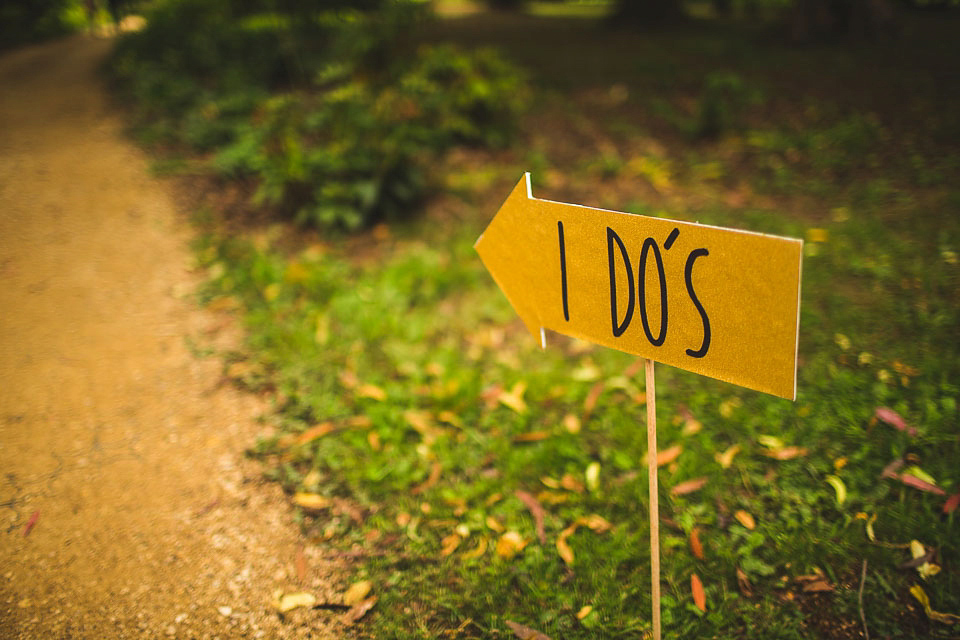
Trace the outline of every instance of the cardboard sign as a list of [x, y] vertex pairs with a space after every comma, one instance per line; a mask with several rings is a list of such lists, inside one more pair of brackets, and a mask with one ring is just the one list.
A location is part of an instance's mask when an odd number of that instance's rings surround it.
[[802, 249], [802, 240], [584, 207], [532, 198], [529, 174], [525, 174], [474, 246], [484, 264], [533, 335], [545, 346], [544, 328], [784, 398], [795, 399]]

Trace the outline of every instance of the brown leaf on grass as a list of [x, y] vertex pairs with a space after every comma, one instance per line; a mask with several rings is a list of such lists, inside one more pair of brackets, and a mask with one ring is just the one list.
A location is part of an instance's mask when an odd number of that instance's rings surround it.
[[363, 602], [371, 592], [373, 584], [370, 580], [364, 580], [353, 583], [344, 593], [343, 598], [344, 604], [351, 607], [355, 606]]
[[551, 640], [551, 638], [545, 634], [524, 625], [506, 619], [504, 622], [519, 640]]
[[353, 416], [347, 419], [347, 425], [353, 428], [361, 429], [364, 428], [370, 428], [373, 424], [372, 419], [365, 415], [356, 415], [358, 416]]
[[601, 381], [594, 384], [589, 391], [584, 403], [584, 414], [585, 412], [584, 420], [585, 422], [587, 416], [592, 412], [596, 405], [598, 400], [604, 389], [605, 381]]
[[922, 491], [933, 493], [937, 495], [946, 495], [944, 490], [928, 482], [908, 473], [904, 473], [899, 476], [899, 480], [904, 484]]
[[377, 596], [371, 596], [365, 600], [351, 607], [351, 609], [344, 614], [342, 621], [347, 627], [361, 620], [375, 605], [378, 599]]
[[885, 478], [899, 479], [899, 476], [897, 472], [905, 464], [904, 460], [901, 458], [893, 461], [884, 467], [880, 475]]
[[411, 490], [411, 494], [416, 495], [422, 493], [435, 485], [439, 480], [442, 474], [443, 466], [441, 462], [436, 461], [432, 464], [430, 473], [427, 479], [421, 484], [415, 487]]
[[498, 384], [489, 386], [481, 392], [481, 398], [484, 402], [487, 410], [491, 410], [497, 406], [498, 399], [503, 392], [503, 387]]
[[512, 440], [515, 444], [525, 443], [530, 443], [544, 440], [550, 437], [550, 433], [546, 431], [536, 431], [515, 435]]
[[705, 558], [702, 544], [700, 540], [698, 527], [693, 527], [689, 535], [689, 542], [692, 554], [698, 559], [704, 560]]
[[756, 525], [755, 521], [752, 515], [744, 510], [741, 509], [735, 512], [734, 515], [735, 519], [743, 526], [749, 530], [755, 529]]
[[905, 420], [894, 410], [884, 407], [879, 407], [875, 409], [874, 416], [881, 421], [901, 431], [905, 432], [911, 437], [916, 436], [918, 432], [916, 428], [907, 424]]
[[833, 591], [833, 587], [828, 583], [826, 577], [819, 568], [815, 568], [815, 573], [806, 575], [801, 575], [794, 578], [795, 581], [802, 584], [802, 592], [826, 592]]
[[561, 487], [569, 491], [573, 491], [581, 494], [584, 490], [584, 485], [578, 478], [568, 472], [560, 479], [560, 487]]
[[604, 518], [597, 514], [591, 514], [591, 515], [579, 517], [574, 524], [586, 526], [596, 533], [603, 533], [610, 530], [613, 526]]
[[701, 580], [696, 573], [691, 573], [691, 590], [695, 604], [700, 611], [706, 613], [706, 594]]
[[488, 541], [486, 537], [480, 537], [477, 547], [462, 554], [463, 558], [468, 560], [482, 557], [486, 552], [488, 545]]
[[544, 521], [545, 511], [537, 499], [531, 494], [518, 489], [515, 493], [516, 497], [521, 500], [531, 513], [534, 520], [536, 533], [541, 544], [546, 544], [546, 537], [544, 529]]
[[658, 452], [656, 458], [658, 467], [664, 466], [676, 460], [683, 451], [683, 447], [680, 445], [674, 445], [666, 449]]
[[738, 566], [736, 571], [738, 586], [742, 594], [746, 597], [752, 597], [752, 586], [746, 573]]
[[498, 556], [508, 560], [513, 558], [527, 546], [528, 541], [524, 539], [515, 531], [507, 531], [498, 539], [496, 550]]
[[953, 512], [960, 504], [960, 491], [948, 497], [944, 503], [942, 508], [942, 512], [947, 515]]
[[676, 496], [688, 494], [697, 491], [705, 486], [708, 481], [706, 475], [679, 483], [670, 489], [671, 495]]
[[441, 543], [442, 547], [440, 553], [443, 558], [451, 555], [461, 543], [462, 539], [460, 535], [456, 533], [452, 533], [442, 539]]
[[335, 430], [334, 425], [330, 422], [324, 422], [309, 428], [297, 436], [295, 440], [295, 444], [302, 445], [307, 443], [313, 440], [327, 435]]
[[774, 459], [783, 461], [799, 457], [806, 456], [808, 452], [807, 448], [794, 446], [787, 446], [782, 448], [770, 449], [762, 453], [767, 456]]

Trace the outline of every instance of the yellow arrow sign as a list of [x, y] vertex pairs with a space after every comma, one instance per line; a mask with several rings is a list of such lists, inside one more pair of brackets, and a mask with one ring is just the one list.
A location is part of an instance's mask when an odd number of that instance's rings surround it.
[[484, 264], [532, 334], [545, 346], [544, 328], [788, 399], [795, 399], [802, 240], [597, 209], [532, 198], [529, 174], [525, 174], [474, 246]]

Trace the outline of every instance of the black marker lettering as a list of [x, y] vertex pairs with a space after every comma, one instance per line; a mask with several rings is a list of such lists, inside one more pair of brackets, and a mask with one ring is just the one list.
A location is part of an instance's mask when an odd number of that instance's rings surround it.
[[[635, 301], [635, 289], [632, 269], [628, 255], [622, 240], [612, 229], [608, 227], [607, 233], [610, 287], [612, 329], [614, 337], [619, 337], [627, 328], [632, 318]], [[618, 325], [616, 278], [614, 250], [614, 241], [616, 241], [624, 261], [628, 282], [628, 300], [627, 309], [623, 323]]]
[[[665, 340], [668, 322], [666, 282], [663, 263], [659, 248], [654, 240], [648, 237], [643, 243], [639, 263], [639, 281], [638, 285], [639, 291], [641, 320], [644, 331], [648, 339], [653, 346], [661, 346]], [[650, 331], [647, 314], [645, 285], [646, 275], [646, 265], [648, 250], [652, 247], [657, 266], [659, 280], [661, 304], [661, 316], [659, 336], [655, 339]]]
[[708, 249], [700, 248], [691, 252], [688, 257], [685, 268], [685, 281], [688, 294], [696, 307], [701, 317], [703, 325], [703, 341], [701, 346], [698, 350], [686, 349], [686, 354], [695, 358], [701, 358], [705, 356], [708, 350], [711, 339], [711, 333], [709, 319], [693, 288], [692, 279], [692, 272], [695, 260], [699, 257], [709, 255]]
[[565, 321], [570, 321], [568, 303], [568, 295], [566, 270], [565, 249], [563, 224], [562, 221], [558, 221], [559, 250], [560, 258], [562, 297], [562, 303]]

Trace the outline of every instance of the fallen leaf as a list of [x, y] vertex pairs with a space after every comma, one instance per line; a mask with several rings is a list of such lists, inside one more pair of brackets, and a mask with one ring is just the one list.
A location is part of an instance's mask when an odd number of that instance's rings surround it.
[[343, 623], [348, 626], [362, 619], [375, 605], [378, 599], [376, 596], [371, 596], [362, 602], [352, 607], [343, 617]]
[[827, 483], [831, 485], [835, 491], [837, 505], [840, 506], [845, 502], [847, 495], [847, 491], [845, 485], [841, 479], [834, 475], [828, 475], [825, 479]]
[[324, 422], [306, 430], [297, 436], [295, 442], [298, 445], [302, 445], [333, 432], [335, 428], [333, 424], [329, 422]]
[[362, 580], [352, 584], [343, 595], [343, 603], [348, 606], [352, 607], [358, 605], [366, 599], [372, 589], [372, 582], [369, 580]]
[[482, 557], [485, 553], [488, 546], [488, 542], [486, 537], [480, 537], [477, 547], [462, 554], [463, 559], [476, 559]]
[[598, 400], [604, 389], [605, 383], [601, 381], [594, 384], [589, 391], [584, 403], [584, 411], [587, 417], [592, 412], [596, 405]]
[[684, 425], [682, 429], [682, 434], [685, 436], [690, 436], [702, 431], [702, 423], [691, 416], [684, 421]]
[[513, 558], [527, 546], [527, 541], [522, 538], [518, 532], [514, 531], [506, 531], [498, 540], [496, 551], [498, 556], [508, 560]]
[[808, 453], [807, 449], [803, 447], [792, 446], [782, 447], [783, 448], [771, 449], [762, 453], [767, 456], [782, 461], [804, 456]]
[[486, 526], [492, 530], [498, 533], [502, 533], [505, 531], [505, 527], [497, 520], [492, 516], [487, 516], [485, 520]]
[[440, 553], [441, 557], [446, 557], [452, 554], [460, 544], [462, 540], [461, 536], [457, 533], [452, 533], [442, 539], [441, 543], [442, 547]]
[[722, 453], [716, 454], [715, 457], [716, 461], [725, 469], [729, 468], [732, 464], [733, 459], [741, 449], [740, 444], [734, 444], [727, 449]]
[[546, 537], [544, 529], [544, 520], [545, 512], [542, 506], [534, 496], [522, 490], [517, 490], [515, 493], [516, 497], [521, 500], [531, 513], [534, 520], [535, 528], [538, 538], [541, 544], [546, 544]]
[[760, 444], [769, 449], [780, 449], [786, 446], [782, 440], [778, 437], [770, 435], [760, 435], [757, 439]]
[[311, 593], [305, 592], [300, 592], [283, 595], [278, 601], [277, 608], [280, 613], [285, 613], [299, 607], [313, 607], [316, 603], [316, 598]]
[[881, 477], [899, 479], [897, 472], [905, 463], [903, 459], [896, 459], [884, 467], [881, 473]]
[[576, 435], [581, 432], [581, 421], [575, 414], [566, 414], [562, 420], [562, 424], [568, 433]]
[[599, 475], [601, 468], [600, 462], [593, 461], [588, 465], [585, 471], [585, 480], [588, 490], [595, 491], [599, 488]]
[[312, 510], [321, 510], [326, 509], [332, 506], [332, 501], [325, 496], [319, 494], [303, 492], [297, 492], [293, 497], [293, 502], [297, 505], [305, 509]]
[[509, 392], [501, 392], [497, 399], [502, 404], [513, 410], [519, 414], [524, 414], [527, 410], [527, 406], [523, 398], [526, 388], [526, 383], [523, 381], [517, 381]]
[[946, 495], [945, 491], [934, 485], [911, 474], [905, 472], [899, 476], [899, 480], [904, 484], [922, 491], [933, 493], [937, 495]]
[[752, 515], [744, 510], [739, 510], [734, 513], [735, 519], [742, 525], [749, 530], [753, 530], [756, 526], [755, 520]]
[[367, 398], [382, 402], [387, 399], [387, 393], [380, 387], [370, 383], [364, 383], [356, 388], [356, 396], [363, 398]]
[[928, 596], [920, 585], [912, 585], [909, 592], [917, 599], [923, 607], [928, 618], [937, 622], [950, 625], [960, 623], [960, 616], [948, 613], [941, 613], [933, 610]]
[[39, 519], [40, 511], [36, 509], [32, 514], [25, 525], [23, 531], [23, 537], [27, 537], [35, 526]]
[[572, 566], [574, 561], [574, 555], [572, 550], [566, 540], [568, 536], [561, 535], [556, 541], [556, 547], [559, 555], [568, 566]]
[[527, 443], [536, 442], [548, 439], [550, 437], [550, 433], [546, 431], [535, 431], [516, 435], [512, 439], [514, 443]]
[[295, 568], [297, 576], [297, 581], [302, 584], [307, 580], [307, 564], [303, 546], [302, 545], [297, 547], [295, 555]]
[[560, 487], [561, 487], [569, 491], [573, 491], [581, 494], [584, 490], [584, 486], [576, 477], [569, 473], [567, 473], [560, 479]]
[[746, 597], [752, 597], [752, 586], [746, 573], [738, 566], [736, 571], [738, 586], [742, 594]]
[[576, 520], [576, 524], [586, 526], [596, 533], [603, 533], [610, 530], [613, 526], [604, 518], [597, 514], [592, 514], [590, 515], [581, 517]]
[[703, 585], [700, 578], [696, 573], [691, 573], [691, 590], [695, 604], [700, 611], [706, 613], [706, 596]]
[[443, 467], [442, 462], [436, 461], [432, 464], [430, 473], [427, 479], [421, 484], [411, 490], [411, 494], [416, 495], [421, 493], [427, 490], [436, 484], [442, 475]]
[[519, 640], [551, 640], [550, 637], [542, 633], [531, 628], [509, 620], [504, 620], [504, 622]]
[[960, 492], [950, 495], [943, 504], [942, 511], [945, 514], [949, 514], [953, 512], [960, 504]]
[[705, 476], [703, 476], [679, 483], [670, 489], [670, 493], [675, 496], [684, 495], [697, 491], [706, 485], [709, 479]]
[[895, 411], [886, 407], [879, 407], [875, 409], [874, 416], [878, 419], [895, 428], [898, 430], [906, 432], [909, 436], [916, 436], [918, 432], [916, 428], [907, 424], [905, 420]]
[[590, 605], [585, 605], [578, 611], [576, 615], [577, 619], [581, 621], [587, 617], [593, 611], [593, 607]]
[[693, 527], [689, 535], [689, 542], [692, 553], [697, 559], [704, 560], [705, 558], [702, 544], [699, 537], [699, 527]]
[[802, 591], [807, 592], [826, 592], [833, 591], [833, 587], [823, 579], [820, 579], [808, 582], [802, 587]]
[[683, 451], [683, 447], [680, 445], [674, 445], [664, 450], [657, 452], [656, 460], [658, 467], [664, 466], [676, 460]]
[[344, 370], [339, 375], [339, 380], [342, 386], [347, 389], [355, 389], [359, 384], [359, 380], [355, 373], [349, 370]]

